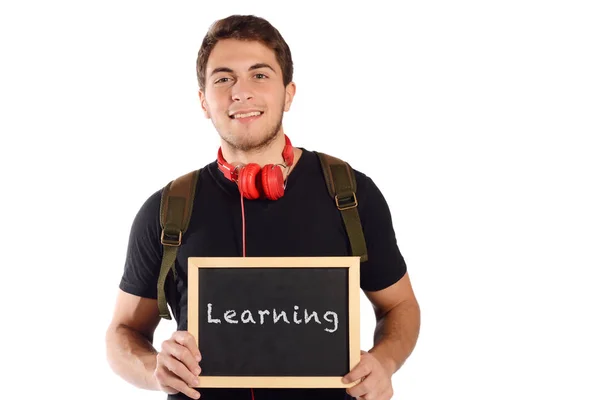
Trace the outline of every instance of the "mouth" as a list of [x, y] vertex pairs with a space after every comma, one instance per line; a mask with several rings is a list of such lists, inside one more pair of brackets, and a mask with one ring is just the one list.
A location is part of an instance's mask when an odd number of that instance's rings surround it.
[[247, 122], [251, 122], [259, 118], [263, 115], [264, 112], [260, 111], [251, 111], [253, 112], [241, 113], [237, 113], [229, 116], [230, 119], [240, 122], [244, 123]]

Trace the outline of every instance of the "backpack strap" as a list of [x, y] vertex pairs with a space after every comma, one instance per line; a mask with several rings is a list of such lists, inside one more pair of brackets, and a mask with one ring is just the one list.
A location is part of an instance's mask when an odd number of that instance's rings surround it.
[[182, 242], [182, 237], [188, 227], [191, 215], [198, 176], [201, 170], [195, 170], [184, 175], [168, 183], [162, 192], [160, 209], [161, 241], [163, 248], [163, 256], [158, 280], [157, 295], [159, 312], [161, 317], [170, 320], [171, 316], [168, 309], [165, 291], [165, 285], [166, 279], [170, 271], [173, 270], [173, 275], [176, 279], [176, 271], [174, 267], [178, 250]]
[[360, 262], [367, 261], [368, 257], [366, 244], [358, 211], [358, 203], [356, 195], [356, 181], [354, 172], [348, 163], [339, 159], [323, 153], [316, 152], [320, 160], [325, 179], [330, 196], [333, 198], [342, 216], [350, 243], [353, 255], [361, 257]]

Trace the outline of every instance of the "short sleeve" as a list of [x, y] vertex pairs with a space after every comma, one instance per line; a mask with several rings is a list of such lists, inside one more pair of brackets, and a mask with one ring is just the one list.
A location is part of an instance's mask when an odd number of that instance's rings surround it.
[[157, 284], [162, 258], [162, 248], [160, 244], [160, 219], [159, 215], [161, 190], [149, 197], [141, 207], [134, 218], [131, 228], [127, 248], [123, 274], [119, 286], [125, 292], [142, 297], [157, 299]]
[[394, 284], [404, 276], [407, 270], [407, 266], [398, 246], [390, 210], [387, 202], [382, 193], [372, 179], [361, 173], [357, 172], [357, 196], [359, 200], [359, 212], [368, 252], [368, 260], [360, 264], [361, 289], [368, 291], [378, 291]]

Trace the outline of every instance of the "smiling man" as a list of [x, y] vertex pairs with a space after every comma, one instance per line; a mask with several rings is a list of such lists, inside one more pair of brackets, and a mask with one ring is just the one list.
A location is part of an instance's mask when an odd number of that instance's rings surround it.
[[[291, 55], [285, 41], [279, 44], [284, 62], [281, 67], [274, 51], [262, 42], [229, 38], [218, 40], [212, 49], [208, 46], [200, 50], [198, 62], [199, 90], [201, 104], [206, 117], [211, 119], [224, 144], [222, 147], [224, 158], [241, 164], [256, 163], [260, 165], [279, 162], [281, 158], [281, 151], [277, 154], [271, 150], [284, 149], [282, 121], [284, 112], [289, 111], [296, 89], [292, 80], [292, 66]], [[295, 150], [297, 159], [300, 155], [299, 150]], [[267, 153], [274, 153], [270, 158]]]
[[[184, 236], [175, 239], [179, 248], [166, 284], [162, 272], [163, 257], [170, 253], [168, 238], [160, 223], [162, 189], [156, 191], [142, 205], [133, 222], [114, 316], [106, 334], [108, 360], [114, 371], [130, 383], [141, 388], [166, 392], [169, 399], [201, 398], [208, 399], [346, 399], [350, 396], [367, 400], [390, 399], [393, 393], [392, 376], [404, 363], [415, 347], [420, 327], [420, 310], [411, 285], [406, 265], [398, 247], [390, 213], [386, 200], [373, 181], [364, 173], [351, 169], [357, 185], [348, 202], [342, 204], [341, 197], [333, 199], [329, 189], [333, 175], [329, 178], [317, 152], [293, 146], [282, 127], [283, 113], [289, 111], [296, 91], [291, 52], [278, 30], [261, 17], [235, 15], [215, 22], [206, 34], [198, 54], [197, 65], [200, 104], [206, 118], [210, 119], [221, 139], [216, 159], [198, 170], [193, 200], [193, 213]], [[187, 331], [187, 257], [235, 257], [250, 256], [273, 257], [344, 256], [356, 254], [357, 245], [356, 226], [362, 231], [365, 254], [360, 266], [360, 286], [373, 306], [377, 320], [373, 347], [362, 353], [360, 363], [344, 377], [347, 382], [359, 382], [349, 389], [193, 389], [201, 370], [202, 351]], [[153, 345], [154, 332], [165, 312], [163, 284], [177, 323], [177, 331], [157, 349]], [[358, 211], [349, 222], [342, 210]]]

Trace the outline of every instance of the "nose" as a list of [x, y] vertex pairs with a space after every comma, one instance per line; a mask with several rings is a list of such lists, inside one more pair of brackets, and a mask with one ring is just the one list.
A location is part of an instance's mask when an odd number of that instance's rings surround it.
[[246, 82], [242, 79], [238, 79], [232, 87], [232, 91], [231, 93], [233, 101], [244, 101], [254, 98], [250, 88], [250, 84]]

